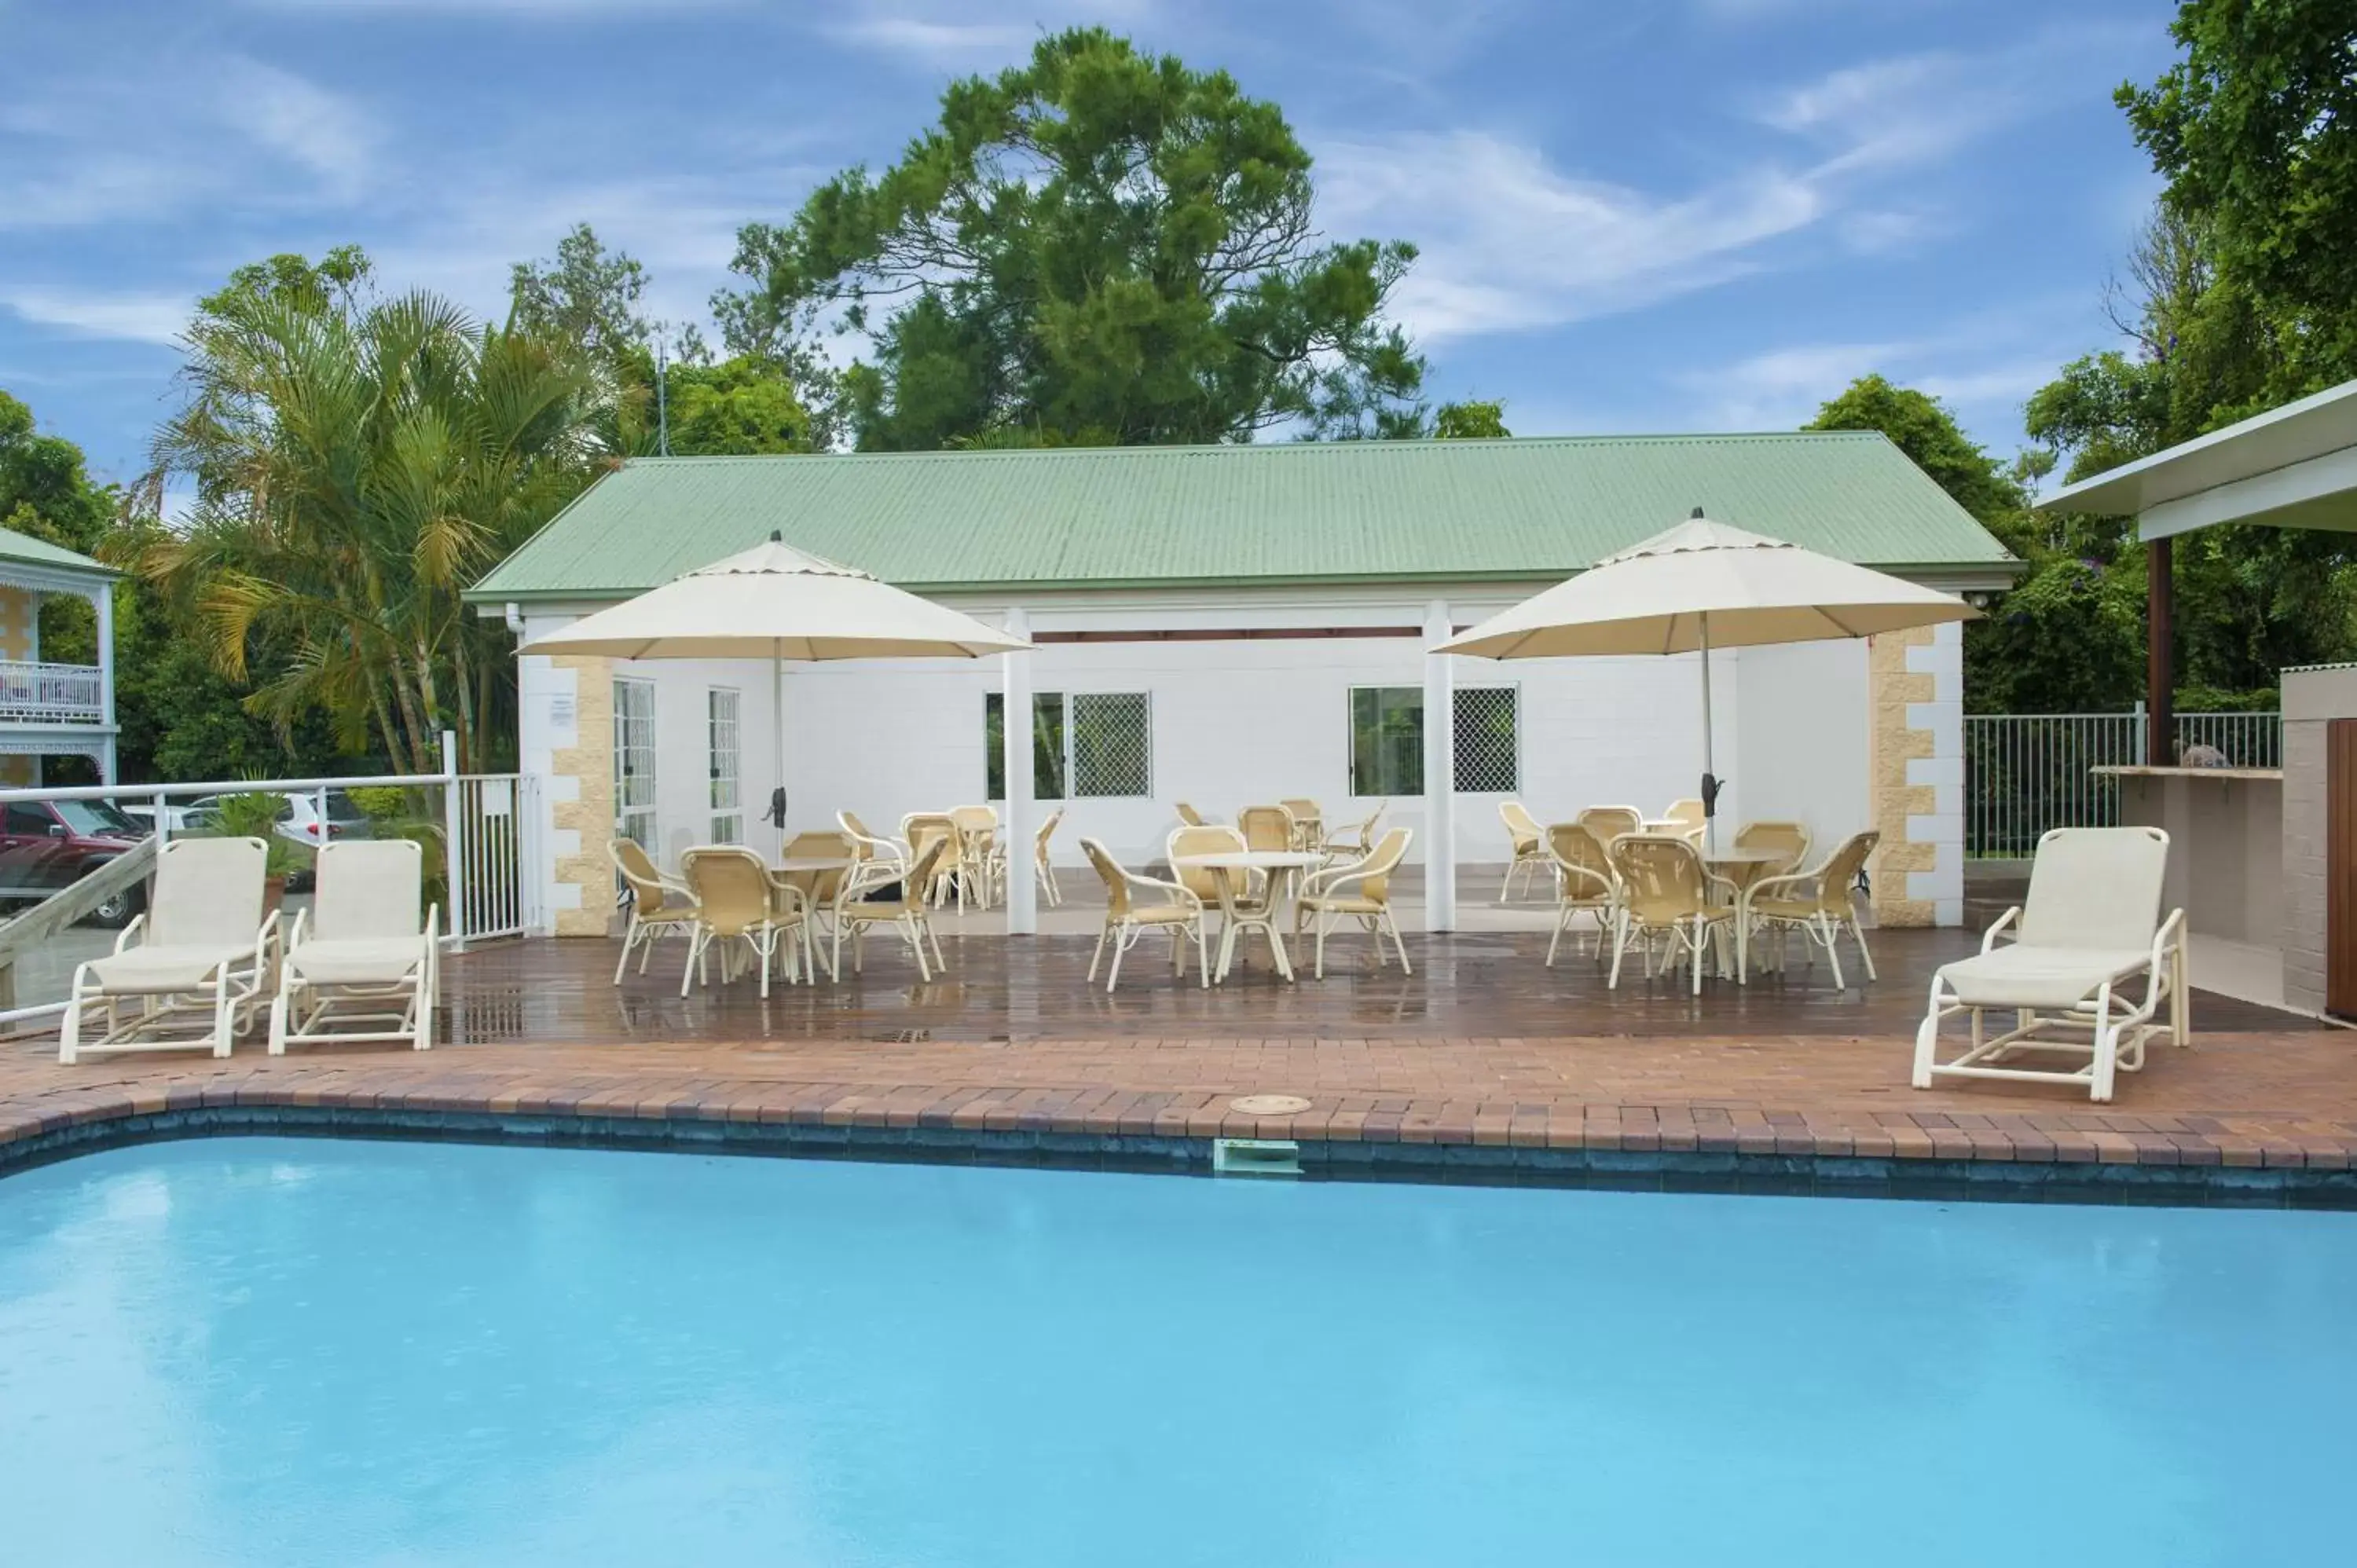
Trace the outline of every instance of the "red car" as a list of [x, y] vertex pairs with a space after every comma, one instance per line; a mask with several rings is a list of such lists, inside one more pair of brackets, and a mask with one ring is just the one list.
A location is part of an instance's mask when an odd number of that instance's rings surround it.
[[[38, 901], [75, 882], [135, 846], [146, 833], [106, 801], [96, 800], [14, 802], [0, 808], [0, 901]], [[116, 929], [127, 924], [142, 905], [139, 889], [125, 889], [98, 907], [88, 918], [91, 923]]]

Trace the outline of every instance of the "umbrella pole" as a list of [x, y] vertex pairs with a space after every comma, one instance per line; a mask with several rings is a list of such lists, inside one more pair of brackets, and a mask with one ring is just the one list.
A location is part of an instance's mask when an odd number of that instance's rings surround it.
[[774, 749], [777, 766], [777, 823], [780, 859], [783, 860], [788, 836], [785, 810], [786, 766], [786, 744], [783, 719], [782, 682], [782, 657], [772, 656], [772, 712]]
[[1699, 615], [1702, 707], [1705, 766], [1701, 792], [1706, 815], [1703, 848], [1706, 856], [1715, 849], [1715, 813], [1717, 791], [1713, 742], [1710, 650], [1707, 611]]

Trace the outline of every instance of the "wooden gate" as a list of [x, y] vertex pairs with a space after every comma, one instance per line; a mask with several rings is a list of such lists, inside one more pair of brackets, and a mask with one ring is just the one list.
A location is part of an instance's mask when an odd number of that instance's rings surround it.
[[2357, 719], [2333, 719], [2327, 724], [2326, 795], [2327, 813], [2326, 1007], [2330, 1014], [2357, 1017]]

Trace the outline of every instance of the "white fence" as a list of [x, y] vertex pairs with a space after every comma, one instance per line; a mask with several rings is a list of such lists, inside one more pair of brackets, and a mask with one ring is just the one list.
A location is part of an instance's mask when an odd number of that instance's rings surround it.
[[[2124, 714], [1964, 715], [1965, 854], [1977, 857], [2027, 857], [2042, 833], [2054, 827], [2116, 825], [2119, 817], [2117, 778], [2091, 771], [2097, 767], [2141, 764], [2147, 757], [2147, 719], [2140, 709]], [[2281, 767], [2281, 722], [2279, 713], [2201, 712], [2175, 714], [2175, 738], [2180, 747], [2209, 746], [2236, 767], [2274, 768]]]
[[[335, 798], [357, 789], [394, 787], [405, 792], [405, 807], [391, 829], [426, 844], [429, 878], [438, 871], [441, 886], [428, 892], [441, 906], [447, 944], [459, 951], [474, 941], [536, 933], [546, 927], [539, 885], [528, 873], [538, 858], [538, 779], [522, 774], [462, 775], [455, 768], [455, 749], [445, 737], [445, 771], [433, 775], [212, 781], [159, 785], [0, 789], [0, 809], [96, 802], [118, 811], [128, 806], [146, 816], [135, 828], [114, 817], [116, 833], [139, 832], [151, 822], [160, 842], [192, 830], [190, 807], [206, 798], [270, 793], [307, 806], [282, 818], [276, 831], [284, 837], [310, 845], [375, 828], [338, 819]], [[19, 977], [18, 997], [41, 1004], [0, 1010], [0, 1026], [59, 1011], [71, 961], [104, 950], [103, 932], [66, 933], [6, 949], [7, 924], [0, 920], [0, 962], [9, 962]], [[7, 890], [20, 902], [62, 888], [114, 853], [60, 822], [54, 832], [56, 886], [10, 884]]]

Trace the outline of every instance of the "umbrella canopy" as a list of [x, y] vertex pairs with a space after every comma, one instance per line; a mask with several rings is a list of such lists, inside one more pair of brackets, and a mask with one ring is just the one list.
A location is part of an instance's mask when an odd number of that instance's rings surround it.
[[806, 660], [888, 658], [982, 657], [1028, 649], [1032, 645], [953, 610], [878, 581], [865, 572], [837, 564], [787, 546], [775, 533], [769, 542], [701, 568], [521, 647], [519, 652], [539, 655], [593, 655], [624, 659], [762, 659]]
[[1710, 520], [1697, 510], [1690, 520], [1597, 563], [1593, 568], [1483, 622], [1433, 651], [1496, 658], [1680, 653], [1709, 647], [1747, 646], [1860, 637], [1973, 618], [1976, 613], [1956, 596]]
[[1978, 614], [1958, 597], [1707, 519], [1697, 507], [1688, 521], [1598, 562], [1587, 571], [1489, 619], [1430, 651], [1499, 659], [1700, 652], [1704, 771], [1700, 784], [1707, 845], [1721, 783], [1713, 766], [1709, 652], [1713, 647], [1753, 646], [1853, 638], [1972, 618]]

